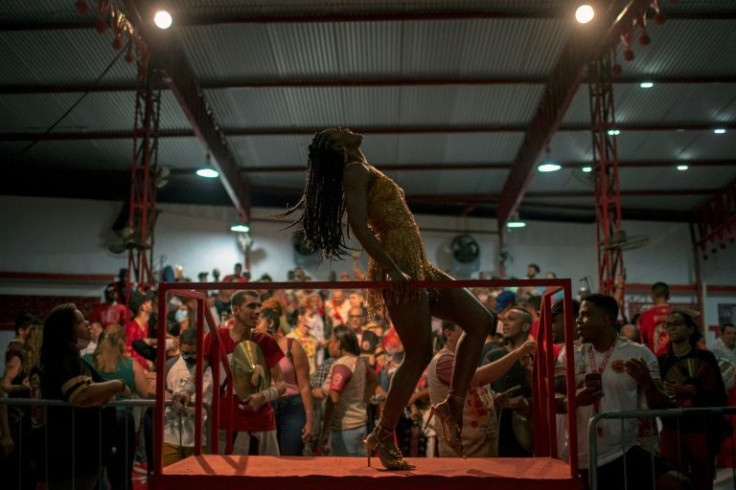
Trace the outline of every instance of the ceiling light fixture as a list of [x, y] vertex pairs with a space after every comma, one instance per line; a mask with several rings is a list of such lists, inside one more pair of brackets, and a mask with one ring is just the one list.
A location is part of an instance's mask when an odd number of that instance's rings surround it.
[[219, 173], [215, 170], [210, 168], [203, 168], [197, 170], [196, 173], [198, 176], [206, 178], [215, 178], [219, 177]]
[[232, 225], [230, 228], [231, 231], [241, 233], [247, 233], [250, 231], [250, 227], [247, 224], [243, 223], [239, 223]]
[[575, 18], [580, 24], [584, 24], [588, 23], [593, 20], [595, 16], [595, 12], [592, 6], [584, 4], [579, 6], [576, 10], [575, 14]]
[[678, 171], [685, 171], [689, 169], [688, 165], [682, 164], [678, 165], [676, 166], [678, 167], [676, 167]]
[[713, 132], [716, 134], [722, 134], [726, 133], [726, 129], [722, 128], [717, 128], [716, 130], [715, 128]]
[[653, 82], [641, 82], [640, 84], [640, 88], [647, 89], [651, 88], [655, 85], [654, 84]]
[[552, 162], [547, 162], [542, 164], [538, 165], [537, 169], [539, 172], [546, 173], [553, 172], [557, 171], [561, 169], [561, 166], [559, 164]]
[[506, 224], [507, 229], [508, 228], [523, 228], [527, 226], [525, 222], [519, 218], [518, 214], [517, 214], [513, 216], [512, 216]]
[[200, 177], [213, 179], [219, 177], [219, 172], [212, 168], [211, 159], [209, 152], [205, 159], [205, 166], [197, 170], [196, 173]]
[[608, 135], [611, 136], [617, 136], [621, 134], [621, 131], [618, 129], [612, 129], [608, 130]]
[[593, 169], [592, 166], [583, 166], [581, 170], [585, 173], [589, 173], [592, 172]]
[[168, 11], [164, 10], [160, 10], [155, 13], [154, 18], [154, 22], [157, 27], [161, 29], [169, 29], [173, 23], [173, 19], [171, 15]]

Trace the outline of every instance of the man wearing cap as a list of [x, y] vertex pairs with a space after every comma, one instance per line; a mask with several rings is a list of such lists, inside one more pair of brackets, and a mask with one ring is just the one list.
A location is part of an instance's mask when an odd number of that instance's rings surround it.
[[113, 324], [122, 325], [126, 323], [128, 316], [128, 311], [125, 305], [118, 303], [117, 298], [117, 284], [111, 283], [104, 289], [104, 302], [96, 307], [94, 309], [90, 317], [91, 323], [99, 323], [103, 330], [108, 326]]

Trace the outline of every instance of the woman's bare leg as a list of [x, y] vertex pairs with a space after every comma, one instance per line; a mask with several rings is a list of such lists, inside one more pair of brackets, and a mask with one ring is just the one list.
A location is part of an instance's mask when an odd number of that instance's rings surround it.
[[393, 376], [381, 418], [381, 424], [384, 429], [394, 429], [414, 390], [424, 370], [432, 358], [431, 325], [429, 302], [426, 297], [417, 303], [404, 303], [392, 305], [388, 305], [389, 316], [403, 344], [405, 355], [402, 363]]
[[[438, 291], [438, 297], [431, 302], [431, 315], [457, 324], [465, 331], [465, 335], [461, 338], [456, 348], [455, 362], [450, 385], [450, 392], [461, 397], [465, 396], [478, 365], [480, 354], [487, 335], [496, 329], [496, 318], [474, 295], [464, 288], [456, 289], [442, 289]], [[462, 420], [462, 413], [452, 413], [460, 425]], [[450, 276], [443, 273], [446, 280], [453, 280]]]

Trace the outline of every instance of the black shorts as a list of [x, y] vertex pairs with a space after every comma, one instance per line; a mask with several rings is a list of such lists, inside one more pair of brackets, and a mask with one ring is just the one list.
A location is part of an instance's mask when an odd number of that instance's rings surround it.
[[[629, 490], [650, 490], [655, 488], [654, 481], [659, 475], [676, 470], [659, 456], [652, 453], [638, 446], [633, 446], [624, 455], [598, 468], [597, 475], [598, 490], [621, 490], [625, 488]], [[589, 490], [589, 470], [581, 470], [580, 473], [583, 479], [584, 488]]]

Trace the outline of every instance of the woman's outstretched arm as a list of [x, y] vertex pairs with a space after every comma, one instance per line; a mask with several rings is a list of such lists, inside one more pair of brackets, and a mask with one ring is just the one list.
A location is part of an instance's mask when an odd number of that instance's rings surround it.
[[526, 342], [497, 361], [487, 364], [477, 369], [471, 381], [470, 387], [480, 386], [492, 383], [500, 378], [519, 360], [523, 357], [532, 354], [536, 349], [536, 342], [532, 340], [527, 340]]

